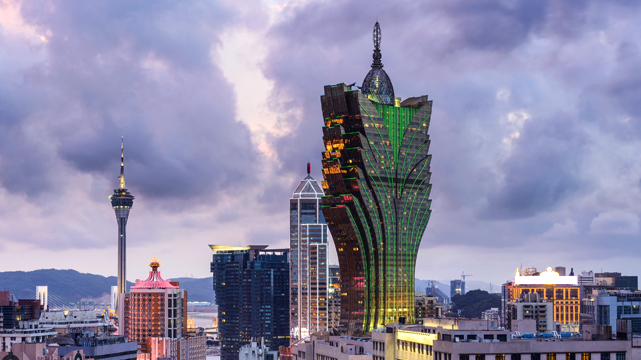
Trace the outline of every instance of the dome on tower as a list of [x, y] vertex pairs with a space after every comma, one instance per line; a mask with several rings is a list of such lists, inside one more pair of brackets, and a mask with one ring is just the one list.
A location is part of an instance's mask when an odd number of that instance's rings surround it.
[[380, 24], [376, 22], [373, 33], [374, 48], [373, 61], [371, 68], [364, 80], [361, 89], [362, 93], [368, 97], [371, 100], [381, 104], [390, 105], [394, 105], [395, 101], [395, 96], [393, 86], [391, 80], [387, 74], [383, 69], [383, 65], [381, 61], [382, 55], [380, 50], [381, 36]]

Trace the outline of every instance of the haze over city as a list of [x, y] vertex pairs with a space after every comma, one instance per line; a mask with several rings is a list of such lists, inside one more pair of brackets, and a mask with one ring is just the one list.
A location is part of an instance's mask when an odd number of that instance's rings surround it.
[[261, 1], [179, 2], [0, 2], [0, 164], [0, 271], [64, 268], [110, 276], [116, 275], [116, 223], [108, 197], [118, 185], [121, 139], [124, 135], [127, 188], [137, 197], [128, 220], [128, 280], [146, 277], [149, 259], [155, 256], [165, 264], [164, 277], [209, 277], [210, 244], [289, 246], [288, 201], [310, 162], [313, 178], [321, 181], [322, 117], [319, 99], [325, 85], [343, 81], [359, 85], [371, 65], [371, 27], [377, 19], [382, 25], [382, 60], [400, 98], [425, 94], [434, 101], [430, 126], [433, 211], [419, 250], [416, 275], [420, 279], [455, 279], [464, 271], [478, 280], [499, 284], [512, 277], [517, 267], [565, 266], [574, 270], [617, 271], [638, 276], [641, 199], [641, 130], [638, 118], [641, 92], [639, 4], [632, 2], [579, 2], [445, 1], [392, 2]]

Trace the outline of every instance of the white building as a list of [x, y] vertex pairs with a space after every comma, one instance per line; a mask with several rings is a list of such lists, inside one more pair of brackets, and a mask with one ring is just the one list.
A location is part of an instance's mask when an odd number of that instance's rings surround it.
[[278, 360], [278, 351], [270, 351], [268, 347], [264, 343], [264, 338], [258, 339], [253, 339], [251, 343], [241, 347], [239, 353], [239, 360]]
[[324, 192], [317, 182], [310, 176], [310, 166], [308, 162], [308, 175], [299, 183], [290, 200], [290, 322], [292, 339], [301, 339], [316, 331], [328, 331], [328, 307], [329, 245], [327, 241], [329, 232], [321, 208]]
[[44, 311], [40, 313], [39, 323], [41, 327], [46, 327], [53, 328], [58, 334], [63, 336], [74, 330], [90, 330], [97, 334], [105, 333], [109, 332], [109, 328], [115, 324], [110, 320], [108, 311], [82, 310], [61, 311]]
[[13, 329], [0, 329], [0, 351], [4, 352], [8, 352], [12, 351], [12, 345], [18, 343], [41, 343], [46, 342], [47, 339], [57, 336], [57, 332], [51, 327], [40, 327], [37, 320], [31, 320], [29, 321], [19, 321], [19, 328]]

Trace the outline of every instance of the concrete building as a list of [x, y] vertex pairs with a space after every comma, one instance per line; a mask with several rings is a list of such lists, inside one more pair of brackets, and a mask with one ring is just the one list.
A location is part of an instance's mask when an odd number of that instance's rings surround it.
[[293, 360], [372, 360], [372, 343], [371, 338], [367, 337], [360, 338], [356, 337], [335, 336], [331, 336], [326, 332], [314, 334], [309, 338], [292, 345], [292, 354]]
[[604, 325], [612, 327], [612, 333], [616, 335], [619, 331], [618, 326], [618, 320], [625, 319], [630, 321], [631, 327], [631, 331], [636, 334], [641, 334], [641, 293], [637, 292], [633, 293], [626, 291], [605, 291], [602, 290], [586, 295], [582, 301], [581, 312], [582, 325]]
[[206, 336], [186, 336], [179, 340], [178, 345], [178, 360], [206, 360]]
[[57, 332], [60, 337], [76, 330], [88, 330], [98, 334], [106, 333], [115, 331], [114, 324], [110, 319], [108, 311], [82, 310], [72, 310], [68, 311], [44, 311], [40, 314], [39, 323], [40, 327], [51, 327]]
[[508, 303], [507, 317], [505, 322], [505, 326], [508, 330], [515, 331], [520, 331], [521, 333], [530, 332], [526, 330], [518, 328], [517, 321], [530, 320], [534, 321], [534, 332], [542, 333], [555, 331], [554, 312], [553, 303], [546, 300], [541, 299], [537, 293], [522, 294], [522, 296], [514, 301]]
[[489, 320], [495, 322], [501, 326], [503, 325], [503, 322], [500, 317], [500, 309], [498, 308], [491, 308], [487, 310], [482, 312], [481, 319], [485, 320]]
[[141, 349], [142, 352], [137, 354], [137, 360], [156, 360], [159, 358], [178, 358], [179, 350], [179, 340], [165, 337], [149, 337]]
[[119, 298], [119, 311], [120, 333], [142, 346], [146, 344], [147, 338], [154, 337], [165, 337], [179, 340], [186, 332], [187, 324], [187, 293], [179, 287], [179, 282], [171, 282], [163, 279], [158, 269], [161, 265], [155, 257], [150, 262], [151, 272], [146, 280], [137, 280], [130, 293], [121, 294]]
[[323, 191], [315, 179], [310, 176], [311, 166], [307, 163], [307, 175], [298, 185], [290, 199], [290, 283], [291, 335], [293, 339], [301, 339], [316, 331], [328, 331], [328, 253], [329, 245], [327, 241], [329, 232], [323, 214], [321, 210]]
[[279, 356], [279, 352], [275, 350], [271, 350], [265, 345], [263, 337], [258, 339], [253, 339], [250, 343], [245, 345], [240, 348], [239, 355], [239, 360], [278, 360]]
[[583, 360], [609, 359], [614, 360], [641, 359], [641, 339], [629, 339], [625, 341], [609, 340], [591, 340], [580, 337], [528, 337], [511, 336], [509, 331], [500, 329], [488, 321], [480, 320], [440, 319], [424, 319], [424, 325], [407, 325], [391, 324], [372, 332], [373, 348], [373, 360], [532, 360], [560, 360], [564, 359]]
[[426, 317], [433, 318], [438, 318], [442, 317], [443, 311], [443, 305], [438, 302], [438, 297], [430, 295], [425, 295], [423, 296], [415, 296], [415, 318], [419, 321]]

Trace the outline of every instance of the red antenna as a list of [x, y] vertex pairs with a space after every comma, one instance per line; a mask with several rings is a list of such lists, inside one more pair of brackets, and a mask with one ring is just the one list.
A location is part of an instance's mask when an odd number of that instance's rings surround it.
[[307, 174], [309, 175], [311, 172], [311, 165], [309, 161], [307, 164]]

